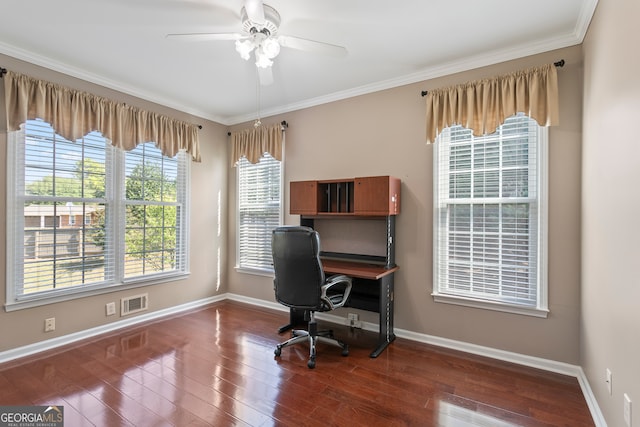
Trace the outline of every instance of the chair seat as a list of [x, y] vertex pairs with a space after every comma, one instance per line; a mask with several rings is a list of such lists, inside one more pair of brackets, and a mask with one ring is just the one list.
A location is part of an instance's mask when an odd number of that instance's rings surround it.
[[272, 235], [272, 251], [275, 276], [274, 281], [274, 288], [277, 301], [286, 306], [295, 309], [303, 310], [309, 314], [308, 331], [295, 331], [292, 338], [278, 345], [275, 351], [275, 356], [280, 356], [281, 348], [301, 342], [308, 342], [310, 347], [309, 368], [315, 368], [316, 348], [316, 342], [321, 341], [340, 347], [344, 356], [348, 355], [348, 349], [347, 345], [334, 338], [332, 332], [318, 332], [314, 315], [314, 311], [328, 311], [344, 306], [350, 294], [353, 279], [344, 275], [325, 276], [320, 257], [320, 238], [318, 233], [309, 227], [295, 226], [285, 226], [274, 229]]

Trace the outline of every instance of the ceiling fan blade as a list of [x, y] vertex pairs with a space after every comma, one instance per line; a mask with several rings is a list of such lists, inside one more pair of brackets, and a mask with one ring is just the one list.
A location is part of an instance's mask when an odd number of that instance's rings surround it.
[[265, 23], [264, 6], [262, 0], [246, 0], [244, 8], [250, 21], [255, 24], [262, 25]]
[[263, 86], [267, 86], [272, 84], [273, 82], [273, 76], [272, 69], [271, 67], [263, 68], [259, 67], [257, 68], [258, 72], [258, 77], [261, 85]]
[[235, 40], [239, 40], [247, 37], [243, 35], [238, 33], [176, 33], [172, 34], [167, 34], [166, 38], [189, 41], [216, 41]]
[[290, 36], [282, 35], [277, 37], [277, 40], [280, 46], [290, 48], [333, 56], [338, 57], [343, 57], [347, 55], [347, 50], [345, 47], [322, 42]]

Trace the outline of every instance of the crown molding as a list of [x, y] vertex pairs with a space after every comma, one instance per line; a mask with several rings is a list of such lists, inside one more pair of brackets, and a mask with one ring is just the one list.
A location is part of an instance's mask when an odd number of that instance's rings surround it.
[[216, 116], [211, 114], [180, 103], [173, 99], [160, 97], [153, 93], [139, 90], [139, 89], [112, 79], [108, 79], [100, 75], [54, 60], [43, 55], [38, 54], [13, 46], [0, 42], [0, 53], [29, 63], [35, 65], [92, 83], [114, 90], [151, 102], [183, 112], [192, 115], [200, 117], [224, 124], [224, 118], [220, 116]]
[[[376, 92], [432, 79], [460, 72], [466, 71], [567, 47], [582, 44], [599, 0], [588, 0], [583, 2], [576, 26], [572, 32], [561, 36], [531, 43], [525, 43], [512, 48], [487, 52], [458, 60], [427, 67], [414, 73], [353, 88], [268, 109], [262, 109], [261, 119], [279, 114], [286, 113]], [[0, 42], [0, 53], [50, 69], [133, 96], [228, 126], [255, 120], [255, 112], [233, 116], [224, 116], [212, 114], [183, 104], [174, 99], [160, 97], [156, 94], [139, 89], [76, 67], [70, 66], [43, 56]]]
[[[425, 68], [417, 72], [395, 78], [377, 82], [322, 96], [261, 111], [262, 118], [312, 107], [328, 103], [415, 83], [453, 74], [522, 58], [529, 56], [580, 44], [576, 33], [571, 33], [563, 36], [533, 43], [524, 44], [504, 50], [498, 50], [491, 52], [487, 52], [460, 60], [441, 64]], [[226, 125], [233, 125], [249, 121], [255, 120], [255, 113], [229, 117]]]

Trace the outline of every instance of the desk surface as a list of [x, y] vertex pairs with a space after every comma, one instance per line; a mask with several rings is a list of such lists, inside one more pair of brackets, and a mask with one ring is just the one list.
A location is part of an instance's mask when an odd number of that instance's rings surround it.
[[322, 260], [323, 268], [325, 273], [338, 274], [344, 274], [353, 277], [375, 280], [379, 279], [398, 270], [398, 266], [390, 268], [386, 268], [380, 265], [362, 263], [358, 262], [346, 261], [330, 259]]

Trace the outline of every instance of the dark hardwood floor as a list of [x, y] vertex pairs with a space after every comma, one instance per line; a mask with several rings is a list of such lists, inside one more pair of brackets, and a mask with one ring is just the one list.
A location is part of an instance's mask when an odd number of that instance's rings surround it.
[[368, 357], [376, 342], [376, 334], [330, 324], [336, 336], [350, 344], [350, 356], [342, 358], [340, 349], [323, 344], [318, 345], [317, 367], [312, 370], [307, 368], [308, 346], [300, 345], [283, 349], [281, 358], [274, 358], [275, 345], [289, 337], [289, 333], [278, 334], [276, 329], [287, 321], [289, 315], [225, 300], [199, 310], [153, 322], [30, 357], [0, 365], [0, 405], [63, 405], [66, 427], [87, 426], [363, 426], [591, 426], [593, 422], [577, 381], [573, 378], [404, 340], [399, 338], [375, 360]]

